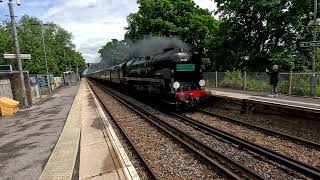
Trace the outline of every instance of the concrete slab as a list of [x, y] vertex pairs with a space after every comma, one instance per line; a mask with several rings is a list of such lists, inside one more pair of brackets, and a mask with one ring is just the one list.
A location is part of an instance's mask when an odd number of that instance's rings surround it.
[[81, 132], [80, 155], [80, 170], [79, 179], [89, 179], [101, 176], [106, 173], [108, 178], [117, 179], [121, 178], [120, 177], [117, 170], [117, 166], [113, 157], [113, 149], [110, 149], [108, 145], [108, 138], [103, 133], [103, 126], [100, 118], [97, 114], [92, 94], [88, 86], [86, 86], [87, 91], [82, 92], [85, 98], [82, 103], [83, 109], [81, 113], [82, 117], [82, 128]]
[[138, 175], [131, 163], [130, 160], [123, 149], [120, 142], [117, 138], [110, 125], [107, 118], [104, 113], [98, 101], [88, 85], [86, 83], [86, 91], [83, 91], [84, 100], [82, 105], [86, 108], [82, 108], [82, 129], [81, 133], [80, 156], [80, 172], [79, 179], [122, 179], [120, 180], [129, 179], [139, 179]]
[[[79, 178], [82, 179], [86, 179], [92, 177], [97, 176], [100, 174], [104, 174], [110, 172], [111, 172], [117, 168], [114, 166], [114, 162], [112, 158], [111, 153], [108, 148], [108, 146], [105, 141], [104, 143], [94, 144], [89, 146], [81, 147], [80, 156], [80, 173]], [[118, 176], [118, 174], [115, 175]]]
[[76, 97], [74, 101], [63, 130], [55, 147], [41, 175], [39, 179], [41, 180], [45, 180], [58, 179], [63, 177], [63, 179], [71, 179], [73, 176], [74, 168], [76, 161], [80, 139], [81, 123], [81, 112], [83, 97], [81, 92], [83, 88], [83, 84], [81, 84], [78, 92]]
[[18, 113], [11, 117], [0, 117], [0, 180], [15, 179], [38, 179], [46, 163], [50, 156], [61, 133], [78, 89], [79, 85], [76, 86], [65, 86], [54, 91], [53, 96], [49, 97], [30, 108], [29, 109], [21, 110]]
[[120, 180], [120, 178], [116, 175], [118, 175], [117, 171], [111, 171], [111, 172], [104, 174], [103, 174], [90, 178], [92, 180]]
[[83, 105], [84, 109], [81, 113], [82, 119], [82, 127], [81, 132], [82, 130], [81, 143], [81, 147], [94, 144], [101, 143], [106, 141], [103, 132], [101, 131], [102, 129], [100, 119], [97, 115], [95, 110], [94, 107], [90, 107], [89, 101], [92, 101], [92, 96], [89, 90], [89, 93], [85, 93], [85, 95], [84, 95], [88, 100], [82, 102], [82, 107]]
[[320, 99], [312, 98], [300, 97], [281, 95], [277, 97], [267, 97], [266, 93], [247, 91], [238, 90], [221, 88], [208, 88], [208, 89], [211, 93], [212, 96], [222, 97], [235, 99], [253, 101], [251, 102], [256, 102], [281, 106], [295, 109], [299, 109], [314, 112], [320, 112]]
[[[87, 136], [83, 136], [81, 139], [81, 144], [83, 145], [82, 147], [91, 145], [100, 143], [104, 143], [105, 142], [104, 135], [101, 133], [91, 133], [93, 134], [88, 133]], [[89, 132], [91, 131], [86, 130]]]

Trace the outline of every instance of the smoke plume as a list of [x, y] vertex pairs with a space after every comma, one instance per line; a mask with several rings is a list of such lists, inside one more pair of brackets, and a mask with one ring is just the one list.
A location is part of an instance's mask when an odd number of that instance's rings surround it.
[[190, 46], [189, 46], [180, 39], [176, 37], [147, 37], [134, 43], [129, 41], [121, 41], [119, 42], [112, 48], [102, 57], [102, 61], [100, 63], [100, 67], [101, 69], [105, 69], [107, 67], [111, 67], [130, 60], [133, 59], [141, 57], [152, 56], [158, 53], [162, 53], [164, 49], [171, 48], [181, 48], [185, 50], [186, 51], [190, 51]]
[[151, 56], [155, 54], [163, 52], [164, 49], [171, 48], [181, 48], [187, 51], [190, 51], [190, 47], [185, 43], [183, 41], [176, 37], [170, 37], [172, 38], [166, 37], [149, 37], [138, 41], [137, 42], [133, 44], [129, 44], [129, 48], [130, 52], [129, 53], [129, 57], [136, 58], [140, 57]]

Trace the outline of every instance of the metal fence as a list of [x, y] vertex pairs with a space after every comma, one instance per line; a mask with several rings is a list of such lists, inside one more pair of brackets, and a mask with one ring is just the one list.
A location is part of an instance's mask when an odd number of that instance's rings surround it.
[[[208, 72], [204, 73], [204, 78], [206, 81], [208, 87], [227, 88], [249, 91], [265, 92], [269, 91], [270, 87], [269, 82], [270, 77], [267, 73], [263, 72], [244, 72], [237, 71], [233, 72]], [[284, 94], [300, 96], [310, 96], [310, 83], [311, 73], [302, 73], [284, 72], [279, 74], [278, 92]], [[320, 73], [316, 73], [316, 96], [320, 97]]]

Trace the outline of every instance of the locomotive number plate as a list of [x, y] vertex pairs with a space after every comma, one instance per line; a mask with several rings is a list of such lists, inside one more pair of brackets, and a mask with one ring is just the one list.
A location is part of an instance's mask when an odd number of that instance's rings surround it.
[[177, 64], [176, 67], [176, 71], [195, 71], [195, 64]]

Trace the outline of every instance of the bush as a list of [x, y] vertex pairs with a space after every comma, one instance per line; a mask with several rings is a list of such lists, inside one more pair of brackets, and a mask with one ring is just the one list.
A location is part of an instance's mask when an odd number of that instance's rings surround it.
[[246, 89], [250, 91], [260, 91], [258, 92], [268, 91], [269, 89], [269, 80], [266, 78], [262, 76], [263, 77], [248, 75], [247, 76], [246, 87], [247, 85]]
[[222, 80], [218, 83], [218, 88], [219, 86], [219, 85], [226, 88], [243, 89], [243, 84], [244, 80], [241, 72], [240, 71], [236, 71], [234, 72], [226, 72]]
[[[243, 89], [244, 83], [244, 77], [243, 73], [239, 71], [234, 71], [236, 72], [226, 72], [223, 78], [220, 82], [219, 85], [223, 87], [230, 88], [239, 89]], [[247, 74], [246, 83], [246, 89], [252, 91], [266, 91], [269, 89], [268, 80], [265, 76], [263, 76], [255, 74], [251, 76], [252, 75]]]

